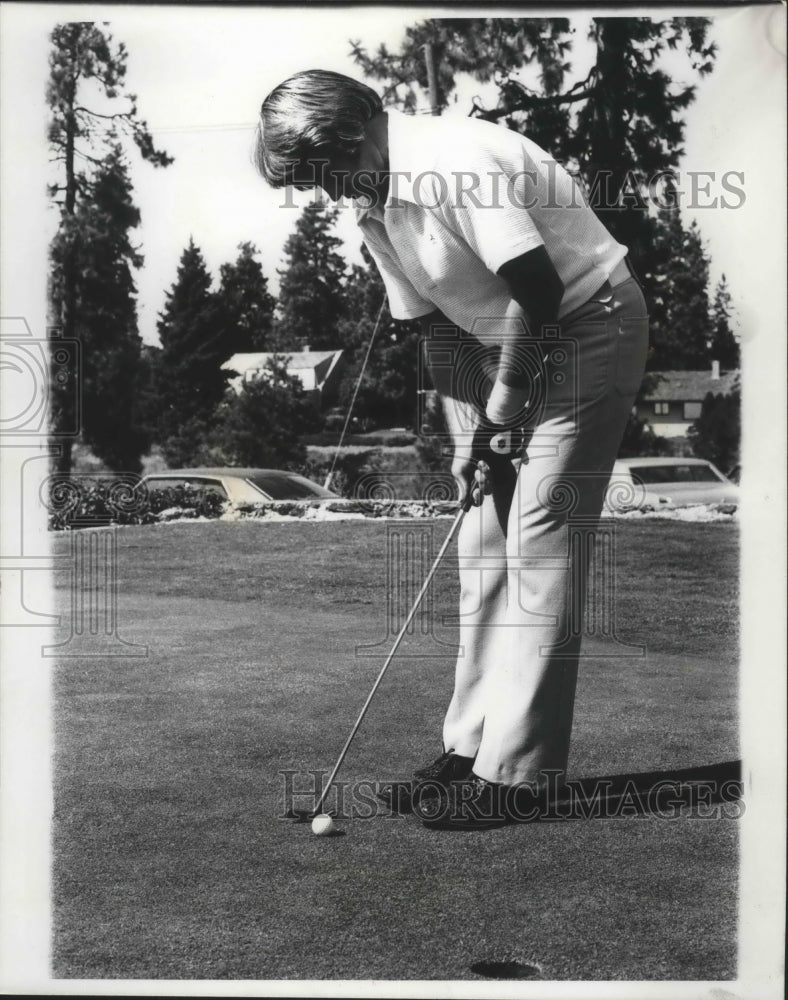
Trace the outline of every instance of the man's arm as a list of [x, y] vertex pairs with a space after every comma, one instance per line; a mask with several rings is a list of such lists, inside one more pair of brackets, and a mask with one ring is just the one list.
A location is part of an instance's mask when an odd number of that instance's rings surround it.
[[[436, 366], [429, 365], [430, 352], [426, 351], [427, 361], [433, 385], [439, 396], [447, 426], [453, 442], [452, 474], [458, 483], [461, 501], [465, 500], [468, 490], [474, 489], [474, 503], [479, 506], [483, 495], [490, 492], [488, 457], [490, 430], [482, 414], [472, 405], [459, 399], [453, 368], [444, 364]], [[434, 326], [454, 325], [441, 311], [437, 310], [419, 318], [425, 347], [429, 340]]]
[[497, 272], [507, 283], [512, 300], [506, 314], [505, 328], [507, 332], [502, 347], [497, 375], [487, 406], [487, 416], [494, 424], [506, 424], [515, 418], [526, 402], [529, 385], [528, 367], [524, 362], [523, 348], [529, 339], [537, 338], [545, 326], [556, 324], [564, 287], [544, 247], [540, 246], [504, 263]]
[[433, 385], [440, 397], [448, 429], [455, 441], [467, 434], [469, 429], [477, 425], [482, 416], [471, 406], [458, 400], [453, 369], [448, 365], [444, 364], [434, 366], [429, 364], [431, 354], [425, 347], [431, 340], [433, 327], [444, 326], [455, 326], [439, 309], [419, 318], [428, 367]]

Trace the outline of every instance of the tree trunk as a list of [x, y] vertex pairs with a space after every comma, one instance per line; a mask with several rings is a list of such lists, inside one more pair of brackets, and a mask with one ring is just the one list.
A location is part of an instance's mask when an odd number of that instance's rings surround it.
[[[631, 160], [626, 151], [628, 124], [622, 112], [622, 95], [627, 94], [631, 86], [627, 70], [631, 28], [627, 18], [607, 17], [595, 19], [597, 50], [596, 68], [598, 75], [595, 95], [592, 99], [593, 111], [593, 126], [590, 137], [589, 174], [592, 183], [599, 171], [607, 171], [609, 176], [608, 192], [611, 198], [621, 198], [621, 192], [633, 193], [633, 187], [628, 181], [628, 171], [626, 165]], [[628, 246], [633, 263], [638, 270], [644, 249], [643, 241], [649, 226], [646, 216], [646, 208], [625, 202], [622, 207], [604, 213], [601, 218], [620, 242]]]
[[[65, 436], [64, 431], [74, 428], [79, 410], [78, 402], [82, 387], [78, 381], [78, 369], [68, 372], [69, 381], [62, 389], [58, 389], [51, 372], [51, 399], [57, 393], [58, 399], [51, 411], [50, 420], [56, 425], [51, 429], [61, 433], [50, 442], [55, 446], [52, 464], [53, 470], [59, 474], [70, 475], [72, 468], [72, 450], [77, 434]], [[63, 287], [60, 315], [61, 336], [65, 341], [75, 340], [76, 322], [76, 234], [72, 233], [66, 244], [62, 273]], [[74, 83], [66, 119], [65, 171], [66, 175], [64, 216], [72, 218], [75, 214], [77, 189], [74, 165], [76, 121], [74, 111], [76, 88]]]
[[437, 79], [437, 73], [434, 50], [432, 43], [428, 42], [423, 46], [426, 67], [431, 114], [434, 116], [440, 116], [440, 102]]

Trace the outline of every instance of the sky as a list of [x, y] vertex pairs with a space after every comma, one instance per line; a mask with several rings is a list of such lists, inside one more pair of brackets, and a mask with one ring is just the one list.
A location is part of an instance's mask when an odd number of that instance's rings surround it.
[[[176, 158], [172, 167], [157, 170], [131, 153], [131, 176], [143, 223], [136, 234], [146, 261], [138, 277], [140, 331], [145, 342], [157, 342], [156, 319], [175, 277], [179, 258], [190, 237], [200, 247], [215, 278], [222, 263], [235, 259], [238, 243], [248, 239], [258, 246], [264, 271], [275, 291], [283, 245], [309, 195], [295, 194], [291, 207], [283, 207], [283, 193], [269, 190], [255, 172], [250, 159], [254, 123], [261, 100], [272, 87], [297, 70], [316, 66], [360, 76], [349, 54], [350, 37], [373, 48], [382, 42], [395, 49], [409, 23], [442, 11], [370, 7], [346, 9], [307, 8], [70, 6], [56, 5], [3, 5], [5, 75], [23, 74], [29, 136], [47, 115], [39, 96], [46, 76], [47, 35], [55, 23], [70, 19], [108, 19], [113, 36], [129, 48], [127, 88], [138, 95], [139, 114], [147, 120], [157, 145]], [[775, 143], [774, 123], [784, 106], [777, 81], [786, 61], [779, 51], [781, 9], [712, 12], [719, 53], [714, 73], [698, 84], [697, 99], [687, 115], [686, 169], [754, 172], [762, 170], [761, 150]], [[726, 271], [742, 321], [752, 321], [758, 303], [752, 301], [750, 271], [758, 271], [758, 257], [743, 254], [731, 231], [748, 231], [746, 219], [764, 194], [746, 184], [747, 204], [737, 212], [709, 208], [695, 212], [711, 253], [713, 281]], [[359, 260], [359, 245], [351, 210], [343, 211], [339, 226], [349, 261]], [[461, 88], [457, 104], [446, 113], [466, 114], [471, 95], [484, 89], [471, 81]], [[577, 62], [589, 56], [582, 39], [586, 16], [575, 14]], [[49, 232], [57, 221], [51, 211], [43, 224]]]

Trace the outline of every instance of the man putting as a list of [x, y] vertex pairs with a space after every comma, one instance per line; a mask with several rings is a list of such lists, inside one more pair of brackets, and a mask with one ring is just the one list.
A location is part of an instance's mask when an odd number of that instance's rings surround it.
[[353, 198], [363, 239], [380, 271], [394, 319], [421, 319], [428, 365], [455, 446], [452, 469], [464, 495], [474, 490], [474, 505], [460, 529], [460, 647], [453, 694], [443, 725], [443, 755], [414, 773], [413, 796], [426, 825], [453, 828], [494, 826], [519, 816], [517, 789], [555, 788], [564, 778], [568, 760], [588, 564], [611, 470], [645, 368], [649, 322], [642, 292], [629, 267], [626, 248], [616, 242], [587, 205], [576, 183], [548, 154], [522, 135], [478, 119], [410, 116], [384, 109], [378, 95], [364, 84], [339, 74], [316, 70], [296, 74], [272, 91], [261, 105], [255, 161], [264, 179], [274, 187], [322, 188], [331, 199]]

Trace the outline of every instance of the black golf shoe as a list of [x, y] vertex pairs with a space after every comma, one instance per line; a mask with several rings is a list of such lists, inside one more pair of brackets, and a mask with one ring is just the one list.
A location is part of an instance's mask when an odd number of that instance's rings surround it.
[[436, 797], [418, 801], [413, 807], [427, 828], [445, 830], [470, 830], [500, 827], [510, 821], [507, 805], [507, 786], [489, 782], [472, 773], [466, 779], [453, 782], [444, 793]]
[[452, 782], [445, 791], [436, 797], [422, 799], [414, 803], [414, 810], [427, 828], [449, 830], [471, 830], [495, 828], [510, 823], [531, 823], [546, 819], [569, 819], [588, 814], [573, 807], [571, 789], [562, 772], [552, 772], [552, 781], [537, 781], [508, 785], [488, 781], [471, 772], [466, 779]]
[[451, 750], [441, 754], [436, 760], [415, 771], [413, 775], [414, 785], [425, 785], [432, 784], [446, 788], [453, 782], [464, 780], [471, 775], [474, 758], [461, 756]]
[[413, 812], [422, 801], [434, 800], [446, 795], [453, 782], [462, 781], [470, 776], [474, 758], [464, 757], [449, 751], [443, 753], [434, 761], [415, 771], [410, 782], [393, 782], [382, 785], [376, 793], [378, 799], [394, 812], [399, 813]]

